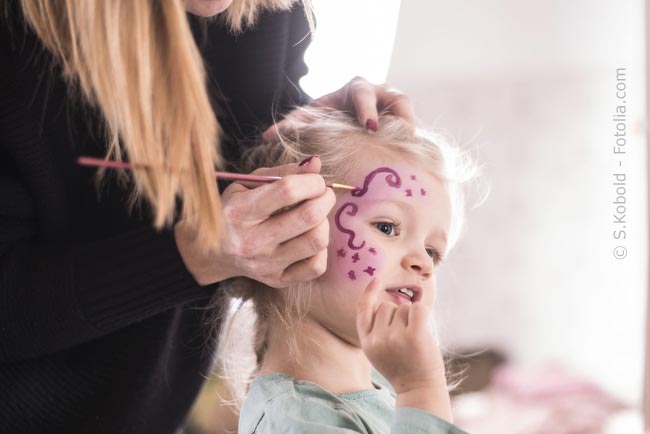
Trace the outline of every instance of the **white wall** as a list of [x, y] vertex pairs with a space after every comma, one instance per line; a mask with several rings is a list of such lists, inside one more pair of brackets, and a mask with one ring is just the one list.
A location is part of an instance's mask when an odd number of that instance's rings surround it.
[[[459, 143], [478, 146], [492, 192], [486, 204], [469, 214], [467, 235], [440, 273], [438, 311], [441, 333], [447, 344], [458, 348], [495, 346], [503, 349], [515, 361], [529, 366], [559, 361], [594, 379], [625, 400], [638, 404], [641, 395], [647, 238], [643, 104], [643, 1], [469, 0], [446, 2], [439, 0], [402, 1], [394, 51], [387, 81], [409, 93], [424, 124], [445, 128]], [[614, 189], [610, 182], [620, 160], [628, 177], [628, 239], [623, 243], [629, 255], [623, 260], [614, 259], [612, 251], [617, 244], [612, 238]], [[616, 83], [615, 69], [627, 67], [628, 153], [620, 159], [612, 155]]]

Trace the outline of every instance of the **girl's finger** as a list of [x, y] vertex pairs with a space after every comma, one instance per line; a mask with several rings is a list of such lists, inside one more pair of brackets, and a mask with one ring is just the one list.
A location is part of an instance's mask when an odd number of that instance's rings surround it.
[[357, 309], [357, 330], [361, 338], [367, 336], [372, 330], [374, 325], [375, 309], [376, 302], [381, 288], [381, 283], [378, 278], [373, 278], [365, 288], [361, 296]]
[[405, 328], [408, 326], [409, 316], [409, 312], [412, 306], [408, 304], [403, 304], [398, 307], [393, 320], [393, 325], [398, 325]]
[[408, 322], [408, 328], [414, 330], [421, 330], [428, 327], [428, 323], [430, 311], [427, 306], [422, 303], [418, 302], [411, 305], [411, 308], [409, 309]]
[[391, 327], [397, 310], [397, 305], [391, 302], [384, 301], [379, 304], [375, 317], [375, 323], [373, 329], [374, 332], [381, 334], [387, 331], [387, 329]]

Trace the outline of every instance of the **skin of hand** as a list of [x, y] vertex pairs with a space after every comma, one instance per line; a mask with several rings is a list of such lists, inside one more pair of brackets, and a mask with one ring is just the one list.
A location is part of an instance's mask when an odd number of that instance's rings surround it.
[[186, 0], [185, 6], [187, 11], [195, 15], [205, 17], [210, 17], [218, 14], [226, 10], [231, 4], [233, 0]]
[[249, 188], [239, 183], [233, 183], [222, 193], [223, 226], [220, 250], [206, 252], [198, 247], [196, 230], [181, 221], [175, 225], [174, 230], [177, 247], [187, 268], [200, 285], [205, 285], [239, 276], [249, 277], [276, 288], [285, 287], [293, 283], [308, 281], [321, 275], [327, 267], [327, 248], [329, 240], [329, 224], [327, 216], [335, 202], [335, 196], [320, 174], [320, 158], [313, 158], [308, 164], [301, 166], [294, 164], [272, 168], [260, 168], [252, 174], [282, 176], [282, 180]]
[[378, 301], [379, 297], [382, 292], [382, 283], [377, 279], [373, 279], [364, 291], [358, 307], [357, 328], [362, 349], [374, 367], [391, 383], [397, 394], [396, 407], [416, 407], [437, 415], [451, 422], [452, 418], [450, 400], [446, 383], [444, 363], [438, 345], [431, 329], [428, 325], [429, 309], [423, 302], [397, 305], [388, 301]]
[[[355, 112], [360, 124], [370, 131], [377, 131], [378, 125], [378, 111], [388, 110], [392, 115], [402, 118], [415, 130], [416, 121], [411, 101], [405, 94], [385, 84], [377, 85], [371, 83], [361, 77], [355, 77], [339, 90], [323, 96], [313, 101], [310, 105], [320, 107], [326, 107], [334, 109]], [[293, 119], [305, 116], [304, 112], [296, 110], [287, 115], [282, 121], [270, 127], [264, 132], [262, 137], [267, 140], [271, 140], [284, 128], [289, 126]]]

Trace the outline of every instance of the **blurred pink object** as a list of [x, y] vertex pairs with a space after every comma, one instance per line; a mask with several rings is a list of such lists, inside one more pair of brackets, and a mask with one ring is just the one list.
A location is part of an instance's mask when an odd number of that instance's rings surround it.
[[601, 434], [607, 420], [613, 413], [626, 407], [594, 383], [559, 366], [550, 366], [540, 370], [523, 370], [507, 364], [495, 369], [490, 386], [483, 392], [460, 395], [454, 401], [455, 422], [462, 428], [474, 434]]

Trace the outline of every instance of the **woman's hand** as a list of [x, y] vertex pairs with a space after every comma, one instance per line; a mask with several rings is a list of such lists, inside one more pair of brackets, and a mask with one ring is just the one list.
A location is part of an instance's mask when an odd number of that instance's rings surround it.
[[378, 279], [373, 279], [365, 290], [360, 300], [357, 315], [357, 329], [362, 349], [374, 367], [388, 380], [396, 391], [396, 407], [415, 407], [425, 410], [451, 421], [451, 410], [445, 375], [444, 363], [436, 340], [428, 322], [429, 308], [421, 302], [408, 303], [397, 305], [389, 301], [378, 301], [383, 289]]
[[238, 183], [231, 184], [222, 194], [223, 224], [221, 247], [218, 252], [202, 252], [196, 242], [197, 233], [181, 221], [174, 228], [178, 249], [187, 267], [199, 284], [204, 285], [240, 276], [248, 277], [277, 288], [313, 279], [324, 273], [327, 263], [327, 247], [329, 240], [329, 227], [327, 217], [336, 200], [332, 190], [326, 187], [324, 180], [320, 175], [320, 160], [316, 156], [307, 165], [292, 164], [270, 169], [265, 168], [256, 170], [253, 174], [283, 176], [281, 180], [250, 189]]
[[[342, 88], [336, 91], [314, 100], [310, 105], [354, 112], [357, 116], [359, 123], [370, 131], [377, 131], [378, 125], [378, 112], [386, 110], [396, 116], [402, 118], [415, 129], [415, 117], [412, 105], [409, 98], [403, 93], [385, 84], [375, 85], [360, 77], [355, 77]], [[292, 117], [305, 115], [297, 110], [290, 113], [280, 122], [272, 126], [264, 132], [263, 138], [267, 140], [273, 139], [280, 130], [291, 123]]]

